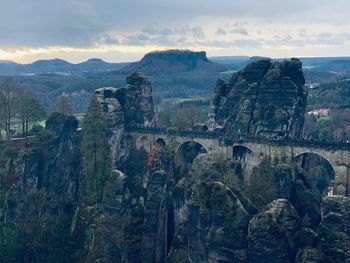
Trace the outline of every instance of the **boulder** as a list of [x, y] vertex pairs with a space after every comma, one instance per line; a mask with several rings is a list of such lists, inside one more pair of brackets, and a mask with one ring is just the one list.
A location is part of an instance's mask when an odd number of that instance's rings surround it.
[[350, 198], [343, 196], [327, 196], [322, 199], [321, 217], [321, 221], [317, 231], [318, 235], [318, 246], [324, 253], [326, 255], [335, 262], [338, 263], [342, 262], [343, 263], [350, 262]]
[[300, 219], [294, 207], [286, 199], [277, 199], [271, 203], [262, 211], [258, 214], [249, 222], [248, 233], [248, 247], [249, 259], [251, 263], [292, 263], [298, 250], [298, 244], [300, 228]]
[[220, 182], [207, 182], [201, 181], [194, 188], [189, 206], [188, 225], [188, 249], [191, 262], [248, 262], [247, 247], [247, 231], [248, 223], [251, 217], [235, 194], [225, 185]]
[[306, 248], [299, 251], [296, 258], [296, 263], [334, 263], [334, 261], [327, 257], [319, 250], [315, 248]]

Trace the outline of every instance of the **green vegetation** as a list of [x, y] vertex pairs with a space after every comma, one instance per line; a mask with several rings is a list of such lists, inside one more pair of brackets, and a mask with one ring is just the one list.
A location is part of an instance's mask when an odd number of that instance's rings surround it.
[[21, 97], [20, 102], [20, 104], [19, 115], [22, 121], [22, 135], [27, 139], [30, 126], [29, 125], [34, 122], [42, 120], [42, 119], [46, 114], [45, 110], [44, 109], [38, 100], [31, 96], [27, 96], [27, 94], [25, 94]]
[[329, 115], [325, 117], [317, 117], [313, 115], [307, 115], [305, 125], [305, 137], [322, 140], [328, 140], [345, 141], [350, 140], [350, 80], [342, 80], [344, 81], [330, 82], [320, 84], [316, 89], [309, 91], [308, 102], [308, 111], [316, 109], [325, 108], [331, 109]]
[[41, 120], [46, 116], [46, 112], [40, 102], [27, 90], [21, 88], [16, 85], [11, 79], [7, 79], [4, 83], [0, 84], [0, 137], [1, 139], [4, 132], [8, 141], [15, 134], [21, 133], [21, 135], [27, 138], [29, 131], [37, 122]]
[[111, 173], [110, 149], [107, 141], [108, 133], [107, 122], [100, 105], [95, 96], [93, 96], [83, 122], [83, 132], [82, 151], [84, 162], [83, 172], [86, 179], [86, 199], [89, 204], [95, 204], [101, 201], [103, 194], [103, 188]]
[[174, 103], [165, 107], [157, 112], [158, 125], [165, 128], [188, 129], [195, 129], [197, 124], [202, 124], [206, 122], [208, 114], [209, 101], [201, 100], [195, 100], [191, 99], [187, 100], [183, 98], [181, 102], [174, 101]]
[[309, 92], [308, 99], [308, 109], [329, 108], [333, 109], [337, 108], [342, 109], [350, 108], [350, 80], [344, 80], [340, 81], [323, 83], [319, 84], [316, 89]]

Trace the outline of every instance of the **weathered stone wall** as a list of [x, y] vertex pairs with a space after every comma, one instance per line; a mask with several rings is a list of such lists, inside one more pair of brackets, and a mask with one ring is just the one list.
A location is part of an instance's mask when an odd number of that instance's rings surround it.
[[207, 151], [218, 150], [228, 159], [232, 158], [233, 150], [233, 146], [242, 146], [251, 150], [253, 154], [261, 159], [268, 157], [275, 162], [284, 163], [289, 165], [296, 157], [305, 153], [314, 153], [327, 160], [331, 164], [335, 174], [335, 179], [337, 186], [336, 190], [337, 194], [345, 194], [347, 182], [347, 177], [350, 176], [349, 172], [350, 162], [350, 150], [337, 150], [330, 148], [321, 148], [320, 145], [314, 147], [308, 146], [300, 146], [278, 145], [282, 142], [274, 141], [271, 144], [254, 142], [237, 142], [230, 146], [220, 145], [220, 138], [205, 138], [190, 136], [178, 136], [166, 134], [156, 134], [152, 133], [148, 134], [144, 132], [128, 132], [128, 134], [134, 138], [137, 148], [143, 148], [149, 152], [158, 139], [164, 140], [167, 145], [171, 145], [177, 151], [181, 145], [187, 142], [192, 141], [200, 143]]

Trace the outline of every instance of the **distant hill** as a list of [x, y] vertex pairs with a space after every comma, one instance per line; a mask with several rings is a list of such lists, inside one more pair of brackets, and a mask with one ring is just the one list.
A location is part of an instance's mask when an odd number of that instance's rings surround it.
[[32, 74], [30, 75], [52, 73], [79, 74], [87, 72], [91, 72], [106, 71], [116, 70], [128, 64], [129, 63], [109, 63], [104, 61], [100, 59], [90, 59], [84, 62], [76, 64], [70, 63], [64, 60], [58, 59], [51, 60], [39, 60], [29, 64], [21, 64], [10, 61], [0, 61], [0, 75], [4, 76], [7, 75], [17, 75]]
[[316, 69], [320, 70], [334, 72], [346, 72], [350, 71], [350, 58], [344, 59], [342, 59], [338, 58], [340, 59], [335, 59], [327, 63], [322, 65], [322, 64]]
[[141, 71], [146, 74], [151, 75], [175, 73], [192, 72], [196, 72], [211, 73], [223, 71], [227, 70], [226, 66], [222, 64], [215, 63], [209, 60], [206, 55], [205, 51], [198, 52], [186, 50], [169, 50], [167, 51], [158, 51], [149, 53], [144, 56], [140, 61], [132, 63], [118, 70], [119, 73], [129, 73], [137, 70]]

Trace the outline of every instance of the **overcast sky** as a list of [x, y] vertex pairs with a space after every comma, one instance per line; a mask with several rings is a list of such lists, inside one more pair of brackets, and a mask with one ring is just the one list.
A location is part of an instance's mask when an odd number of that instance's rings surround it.
[[30, 62], [37, 59], [61, 58], [73, 62], [80, 62], [89, 58], [97, 57], [112, 62], [139, 60], [148, 51], [178, 48], [182, 49], [205, 50], [209, 56], [234, 55], [257, 55], [274, 57], [327, 56], [350, 56], [350, 0], [344, 0], [175, 0], [0, 0], [0, 60], [14, 60], [20, 62]]

